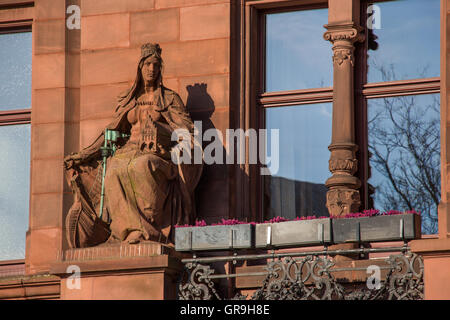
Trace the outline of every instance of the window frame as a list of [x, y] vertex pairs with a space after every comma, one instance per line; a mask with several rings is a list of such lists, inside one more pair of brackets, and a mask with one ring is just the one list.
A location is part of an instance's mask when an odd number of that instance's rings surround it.
[[[283, 108], [296, 107], [302, 105], [317, 105], [323, 103], [333, 103], [333, 86], [327, 87], [316, 87], [314, 88], [266, 92], [266, 68], [267, 64], [266, 55], [266, 18], [268, 14], [306, 11], [320, 9], [328, 9], [327, 2], [307, 5], [272, 9], [260, 10], [259, 14], [261, 19], [260, 26], [260, 32], [261, 36], [259, 40], [261, 44], [259, 45], [261, 52], [258, 63], [260, 64], [260, 86], [256, 105], [258, 116], [260, 120], [260, 128], [266, 129], [266, 120], [265, 116], [267, 108]], [[266, 177], [259, 175], [260, 192], [261, 196], [260, 205], [260, 221], [267, 220], [273, 217], [267, 216], [268, 209], [265, 201], [267, 190], [264, 189], [268, 186], [264, 181]], [[330, 56], [330, 67], [333, 68], [332, 62]], [[319, 39], [326, 43], [323, 38]], [[325, 180], [321, 183], [325, 184]], [[299, 215], [296, 212], [295, 216]]]
[[[28, 32], [32, 32], [33, 15], [32, 14], [34, 6], [34, 1], [18, 0], [0, 0], [0, 10], [14, 10], [19, 12], [14, 16], [22, 19], [13, 19], [13, 15], [8, 16], [7, 11], [5, 15], [0, 15], [0, 34], [6, 34]], [[24, 124], [31, 124], [31, 104], [30, 108], [26, 108], [11, 110], [0, 111], [0, 126]]]
[[[239, 50], [240, 69], [237, 77], [239, 81], [236, 88], [230, 87], [232, 93], [234, 89], [239, 92], [239, 107], [233, 120], [236, 128], [242, 128], [243, 130], [265, 128], [264, 109], [272, 107], [286, 107], [303, 104], [333, 102], [333, 87], [307, 89], [273, 92], [267, 93], [262, 90], [266, 87], [264, 81], [265, 69], [265, 14], [323, 8], [328, 8], [328, 0], [241, 0], [238, 15], [240, 19], [240, 26], [236, 32], [243, 31], [235, 36], [240, 37]], [[261, 164], [248, 164], [248, 156], [245, 165], [235, 165], [235, 171], [231, 173], [233, 182], [230, 187], [230, 193], [237, 195], [230, 200], [230, 216], [250, 221], [261, 221], [264, 217], [264, 185], [263, 178], [260, 174]], [[248, 138], [246, 138], [246, 154], [248, 155]]]
[[[239, 27], [233, 30], [235, 38], [240, 40], [232, 43], [232, 51], [231, 64], [234, 60], [240, 66], [231, 72], [231, 80], [230, 91], [239, 93], [239, 99], [233, 102], [238, 106], [231, 116], [230, 124], [237, 128], [247, 130], [251, 128], [264, 128], [264, 119], [257, 110], [273, 107], [318, 103], [333, 103], [333, 87], [286, 91], [282, 92], [261, 92], [260, 88], [264, 88], [264, 68], [263, 64], [265, 51], [262, 45], [265, 36], [264, 21], [261, 17], [268, 12], [280, 12], [310, 9], [320, 7], [328, 7], [328, 0], [242, 0], [235, 8], [236, 18], [239, 22]], [[392, 81], [388, 82], [366, 83], [366, 76], [365, 63], [367, 59], [366, 40], [362, 44], [355, 43], [354, 93], [355, 143], [360, 147], [356, 154], [359, 165], [355, 176], [361, 180], [360, 194], [361, 198], [361, 209], [367, 208], [369, 203], [368, 192], [368, 157], [367, 106], [366, 99], [423, 94], [440, 94], [442, 100], [442, 64], [440, 77]], [[247, 160], [246, 165], [236, 165], [235, 170], [230, 173], [230, 194], [235, 195], [230, 198], [230, 217], [234, 217], [252, 221], [260, 221], [263, 217], [263, 202], [264, 198], [262, 177], [259, 173], [261, 165], [250, 165]], [[359, 21], [367, 21], [367, 4], [370, 0], [362, 0], [360, 6]], [[441, 57], [443, 43], [441, 34]], [[372, 2], [381, 2], [386, 0], [373, 0]], [[248, 154], [248, 142], [245, 149]], [[367, 38], [367, 27], [364, 32]], [[233, 81], [234, 77], [240, 81]], [[441, 145], [443, 140], [441, 132]]]
[[[27, 32], [33, 33], [34, 7], [34, 1], [16, 0], [0, 0], [0, 34], [7, 34]], [[32, 102], [29, 108], [16, 109], [0, 111], [0, 126], [24, 125], [28, 123], [31, 127]], [[11, 272], [18, 274], [23, 273], [25, 262], [25, 257], [22, 259], [0, 259], [0, 278], [3, 273], [8, 274]], [[17, 106], [21, 108], [26, 106]]]
[[[361, 182], [360, 193], [362, 209], [371, 209], [369, 205], [370, 204], [368, 183], [369, 177], [369, 163], [368, 140], [369, 136], [368, 127], [368, 114], [367, 101], [371, 99], [428, 94], [441, 94], [441, 74], [439, 77], [419, 78], [414, 79], [367, 83], [367, 79], [368, 33], [368, 28], [364, 28], [365, 39], [364, 42], [355, 45], [355, 66], [354, 83], [355, 105], [355, 131], [356, 143], [359, 147], [356, 156], [358, 163], [358, 170], [355, 175], [359, 178]], [[384, 2], [387, 0], [362, 0], [360, 8], [360, 21], [367, 21], [368, 17], [367, 12], [367, 7], [369, 3]]]

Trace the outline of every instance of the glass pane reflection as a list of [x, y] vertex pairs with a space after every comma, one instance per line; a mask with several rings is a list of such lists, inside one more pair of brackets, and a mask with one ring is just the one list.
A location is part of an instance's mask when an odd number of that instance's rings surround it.
[[328, 87], [332, 86], [332, 52], [330, 44], [323, 39], [323, 35], [326, 30], [323, 26], [328, 23], [328, 9], [310, 10], [271, 14], [266, 15], [266, 92], [281, 91], [313, 88]]
[[296, 217], [313, 215], [318, 216], [329, 216], [325, 205], [327, 188], [325, 186], [325, 181], [330, 175], [328, 168], [328, 160], [330, 155], [328, 149], [331, 139], [332, 105], [328, 103], [266, 109], [266, 127], [268, 131], [267, 154], [273, 156], [270, 150], [271, 140], [270, 129], [279, 129], [279, 172], [271, 172], [272, 176], [265, 176], [265, 219], [280, 216], [291, 219]]
[[369, 128], [369, 150], [371, 155], [369, 160], [371, 176], [369, 183], [374, 189], [373, 202], [373, 207], [384, 211], [393, 210], [409, 210], [414, 209], [421, 212], [422, 218], [422, 228], [424, 233], [437, 233], [437, 209], [440, 199], [440, 99], [439, 94], [429, 95], [397, 97], [368, 100]]
[[25, 258], [25, 235], [28, 228], [30, 176], [30, 125], [0, 126], [0, 148], [2, 155], [0, 159], [0, 260], [21, 259]]
[[[369, 41], [368, 64], [368, 82], [375, 82], [412, 79], [430, 77], [436, 77], [440, 75], [440, 0], [402, 0], [398, 1], [376, 2], [374, 9], [373, 32], [377, 46], [373, 41]], [[376, 18], [380, 25], [378, 30]], [[379, 7], [379, 13], [375, 13]], [[369, 32], [369, 40], [372, 37]]]
[[31, 67], [32, 41], [31, 32], [22, 33], [0, 34], [0, 111], [16, 109], [25, 109], [31, 107]]

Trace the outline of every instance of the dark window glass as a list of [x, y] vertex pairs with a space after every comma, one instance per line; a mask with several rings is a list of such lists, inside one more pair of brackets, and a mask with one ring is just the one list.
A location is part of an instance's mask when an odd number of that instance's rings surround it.
[[0, 148], [2, 156], [0, 158], [0, 260], [21, 259], [25, 258], [25, 235], [28, 228], [29, 205], [30, 173], [30, 125], [15, 125], [0, 127]]
[[374, 2], [373, 16], [369, 17], [373, 27], [369, 33], [368, 72], [368, 82], [376, 82], [412, 79], [430, 77], [438, 77], [440, 73], [440, 0], [403, 0], [399, 1]]
[[32, 41], [31, 32], [22, 33], [0, 34], [0, 111], [19, 109], [27, 109], [31, 107], [31, 67]]
[[299, 11], [271, 14], [266, 14], [266, 92], [293, 90], [324, 87], [328, 87], [332, 86], [332, 51], [329, 43], [323, 39], [323, 35], [326, 30], [322, 27], [328, 22], [328, 9], [318, 9], [314, 10]]
[[269, 151], [272, 140], [269, 129], [279, 129], [279, 168], [277, 172], [271, 171], [271, 176], [265, 176], [265, 204], [266, 218], [280, 216], [291, 219], [296, 217], [313, 215], [318, 216], [328, 216], [328, 212], [325, 206], [327, 189], [324, 184], [330, 174], [328, 170], [328, 160], [330, 155], [327, 147], [330, 143], [331, 135], [332, 105], [328, 104], [316, 104], [274, 108], [266, 109], [266, 127], [268, 134], [267, 153], [273, 157], [274, 150]]
[[409, 210], [413, 209], [422, 213], [422, 228], [424, 233], [437, 233], [437, 209], [440, 199], [440, 99], [439, 94], [427, 95], [396, 97], [368, 100], [369, 127], [368, 125], [371, 176], [369, 183], [374, 188], [373, 207], [384, 211], [391, 210]]

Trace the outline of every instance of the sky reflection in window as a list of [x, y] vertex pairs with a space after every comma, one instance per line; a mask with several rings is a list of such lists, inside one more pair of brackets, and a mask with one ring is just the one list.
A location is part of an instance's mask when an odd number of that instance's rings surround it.
[[328, 21], [328, 9], [317, 9], [313, 10], [298, 11], [272, 14], [266, 15], [266, 92], [282, 91], [315, 88], [332, 86], [332, 52], [330, 43], [323, 39], [323, 35], [326, 30], [324, 26]]
[[32, 39], [31, 32], [22, 33], [0, 34], [0, 111], [31, 108], [31, 71]]
[[29, 207], [30, 173], [30, 125], [14, 125], [12, 126], [0, 126], [0, 148], [2, 155], [0, 159], [0, 260], [21, 259], [25, 258], [25, 237], [28, 226]]
[[376, 19], [374, 23], [373, 34], [378, 38], [374, 40], [379, 44], [376, 50], [368, 50], [368, 82], [376, 82], [413, 79], [429, 77], [438, 77], [440, 73], [440, 0], [398, 0], [396, 1], [380, 2], [374, 3], [379, 9], [379, 14], [374, 14], [375, 19], [380, 18], [378, 30]]

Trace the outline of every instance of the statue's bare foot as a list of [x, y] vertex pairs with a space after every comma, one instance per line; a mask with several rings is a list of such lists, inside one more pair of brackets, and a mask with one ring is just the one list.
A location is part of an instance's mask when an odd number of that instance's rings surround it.
[[132, 232], [128, 234], [127, 238], [124, 240], [130, 244], [136, 244], [143, 240], [144, 240], [144, 236], [143, 236], [142, 232], [138, 231], [132, 231]]

